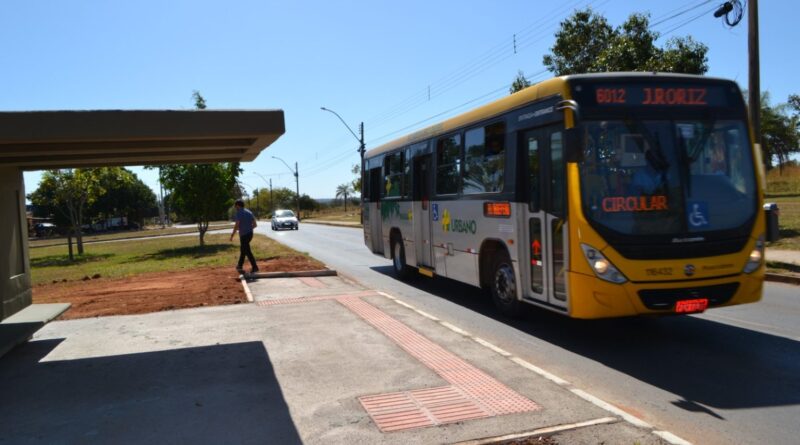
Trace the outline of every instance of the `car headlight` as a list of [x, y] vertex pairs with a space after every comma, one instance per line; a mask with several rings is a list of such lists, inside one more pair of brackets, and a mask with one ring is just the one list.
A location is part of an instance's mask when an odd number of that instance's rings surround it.
[[757, 239], [755, 247], [751, 252], [749, 256], [748, 260], [744, 267], [743, 272], [746, 273], [751, 273], [757, 270], [763, 264], [764, 258], [765, 242], [764, 244], [765, 236], [763, 234]]
[[600, 251], [586, 244], [581, 244], [583, 252], [591, 268], [597, 277], [610, 282], [618, 284], [622, 284], [628, 280], [609, 260], [604, 257]]

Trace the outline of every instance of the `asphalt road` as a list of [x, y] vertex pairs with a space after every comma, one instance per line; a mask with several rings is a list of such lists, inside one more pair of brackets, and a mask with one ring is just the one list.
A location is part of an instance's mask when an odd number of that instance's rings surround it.
[[697, 444], [796, 444], [800, 435], [800, 316], [800, 287], [767, 283], [764, 299], [757, 304], [714, 310], [695, 316], [659, 318], [633, 318], [591, 321], [573, 320], [532, 307], [521, 320], [509, 320], [498, 315], [488, 298], [478, 289], [445, 279], [428, 279], [420, 277], [406, 284], [392, 277], [390, 261], [374, 255], [364, 246], [362, 229], [302, 224], [299, 231], [271, 232], [268, 226], [260, 225], [257, 231], [316, 258], [367, 286], [393, 294], [424, 310], [547, 370], [662, 429], [668, 430]]

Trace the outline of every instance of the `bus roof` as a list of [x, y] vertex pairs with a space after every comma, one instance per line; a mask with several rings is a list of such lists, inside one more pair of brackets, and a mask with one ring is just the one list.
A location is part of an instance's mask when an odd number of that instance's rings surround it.
[[707, 81], [719, 81], [732, 82], [726, 79], [687, 74], [631, 72], [613, 72], [609, 73], [595, 73], [571, 75], [556, 77], [534, 84], [520, 91], [467, 112], [386, 143], [370, 150], [365, 154], [365, 158], [369, 158], [383, 154], [405, 146], [450, 132], [462, 127], [499, 115], [505, 112], [542, 98], [562, 94], [566, 100], [571, 98], [567, 85], [573, 81], [588, 80], [629, 78], [648, 78], [661, 77], [677, 79], [703, 79]]

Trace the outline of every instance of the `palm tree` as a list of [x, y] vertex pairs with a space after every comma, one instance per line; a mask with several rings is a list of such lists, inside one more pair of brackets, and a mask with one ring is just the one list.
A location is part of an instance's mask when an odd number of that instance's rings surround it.
[[345, 212], [347, 212], [347, 201], [348, 195], [353, 193], [353, 190], [351, 184], [342, 184], [337, 186], [336, 193], [336, 198], [342, 197], [344, 200], [345, 208]]

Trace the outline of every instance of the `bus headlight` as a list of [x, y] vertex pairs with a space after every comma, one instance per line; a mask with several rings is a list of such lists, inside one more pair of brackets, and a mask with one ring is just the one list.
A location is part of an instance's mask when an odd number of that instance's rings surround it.
[[620, 284], [626, 282], [627, 278], [607, 259], [602, 254], [600, 251], [586, 244], [581, 244], [585, 257], [596, 276], [602, 279], [613, 283]]
[[758, 269], [763, 263], [764, 257], [764, 250], [765, 246], [764, 242], [765, 236], [762, 234], [756, 242], [756, 246], [751, 252], [749, 256], [748, 260], [743, 270], [744, 273], [751, 273]]

